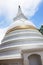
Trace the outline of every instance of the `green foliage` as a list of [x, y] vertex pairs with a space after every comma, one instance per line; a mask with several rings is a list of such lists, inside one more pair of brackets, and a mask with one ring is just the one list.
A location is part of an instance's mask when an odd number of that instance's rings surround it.
[[43, 36], [43, 24], [39, 30], [42, 34]]

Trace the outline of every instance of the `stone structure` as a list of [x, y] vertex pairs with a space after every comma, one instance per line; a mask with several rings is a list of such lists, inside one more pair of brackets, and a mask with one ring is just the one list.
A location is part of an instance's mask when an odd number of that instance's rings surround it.
[[26, 18], [22, 12], [20, 6], [19, 6], [17, 15], [14, 19], [13, 22], [14, 20], [13, 24], [10, 25], [7, 31], [3, 40], [2, 39], [2, 44], [0, 46], [0, 65], [43, 65], [43, 39], [42, 35], [35, 26], [35, 25]]

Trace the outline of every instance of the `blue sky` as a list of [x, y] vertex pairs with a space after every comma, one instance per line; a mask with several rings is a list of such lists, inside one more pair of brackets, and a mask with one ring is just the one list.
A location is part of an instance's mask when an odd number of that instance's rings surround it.
[[33, 22], [36, 26], [37, 28], [41, 28], [40, 27], [43, 23], [43, 0], [0, 0], [0, 44], [2, 39], [3, 38], [7, 28], [10, 24], [12, 24], [13, 19], [16, 15], [18, 10], [18, 5], [20, 5], [23, 13], [24, 13], [24, 14], [28, 19], [29, 20]]
[[31, 19], [35, 25], [36, 25], [39, 29], [42, 24], [43, 26], [43, 1], [39, 6], [39, 7], [38, 11], [34, 14], [35, 15], [31, 17]]

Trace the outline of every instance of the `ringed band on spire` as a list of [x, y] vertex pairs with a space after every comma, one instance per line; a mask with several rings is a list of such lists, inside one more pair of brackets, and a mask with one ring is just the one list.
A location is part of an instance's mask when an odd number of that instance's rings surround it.
[[29, 30], [30, 29], [37, 30], [34, 26], [30, 25], [21, 25], [23, 26], [18, 26], [14, 27], [9, 30], [8, 30], [6, 34], [7, 34], [13, 31], [18, 30], [28, 29]]

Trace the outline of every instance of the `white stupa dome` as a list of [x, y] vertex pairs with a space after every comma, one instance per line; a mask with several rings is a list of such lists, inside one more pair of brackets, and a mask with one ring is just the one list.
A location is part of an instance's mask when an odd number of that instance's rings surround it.
[[[20, 7], [19, 5], [17, 16], [13, 19], [13, 23], [9, 26], [4, 38], [2, 41], [2, 44], [0, 46], [0, 53], [1, 51], [0, 56], [0, 60], [7, 59], [20, 59], [21, 58], [22, 60], [22, 54], [20, 53], [24, 50], [27, 50], [28, 48], [29, 52], [31, 48], [31, 50], [35, 49], [36, 50], [40, 48], [40, 49], [42, 48], [38, 45], [41, 44], [43, 44], [43, 38], [41, 34], [32, 22], [27, 19], [22, 12]], [[4, 52], [3, 53], [3, 51], [4, 51]], [[26, 63], [26, 65], [27, 65], [27, 64]]]
[[[33, 40], [39, 38], [37, 39], [41, 39], [42, 35], [41, 34], [37, 29], [35, 25], [25, 17], [21, 10], [20, 6], [19, 5], [17, 16], [13, 19], [13, 23], [9, 26], [5, 36], [5, 38], [4, 38], [2, 43], [7, 43], [5, 42], [13, 41], [15, 39], [15, 40], [28, 39], [32, 39]], [[23, 35], [24, 35], [24, 36], [23, 37]], [[27, 36], [26, 37], [26, 35], [27, 35]], [[15, 36], [16, 36], [17, 37], [15, 37]], [[6, 38], [7, 38], [7, 39], [6, 40]], [[31, 43], [32, 43], [32, 42], [31, 41]]]

